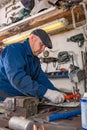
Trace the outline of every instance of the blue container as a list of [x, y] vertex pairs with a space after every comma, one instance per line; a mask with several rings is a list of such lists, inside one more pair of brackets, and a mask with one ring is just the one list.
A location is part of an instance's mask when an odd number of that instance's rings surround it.
[[82, 130], [87, 130], [87, 98], [83, 98], [79, 101], [81, 101], [81, 114], [82, 126]]

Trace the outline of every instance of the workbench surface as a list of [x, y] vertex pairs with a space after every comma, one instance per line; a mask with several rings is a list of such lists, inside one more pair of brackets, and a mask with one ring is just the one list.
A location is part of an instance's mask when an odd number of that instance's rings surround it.
[[[64, 119], [64, 120], [59, 120], [55, 122], [57, 123], [64, 126], [65, 125], [65, 126], [69, 126], [69, 129], [67, 129], [67, 127], [66, 128], [62, 128], [61, 126], [58, 126], [57, 128], [55, 128], [55, 125], [52, 125], [52, 127], [51, 128], [49, 123], [47, 127], [46, 130], [51, 130], [51, 129], [55, 129], [56, 130], [57, 129], [57, 130], [60, 130], [61, 129], [61, 130], [75, 130], [74, 128], [78, 128], [76, 130], [82, 130], [82, 128], [81, 128], [81, 117], [80, 116], [74, 117], [72, 119]], [[0, 115], [0, 127], [7, 127], [8, 126], [8, 120], [4, 118], [4, 119], [2, 115]], [[70, 127], [72, 127], [71, 129]], [[47, 124], [46, 125], [47, 125]], [[48, 129], [47, 129], [48, 128]], [[73, 128], [73, 129], [72, 129]]]

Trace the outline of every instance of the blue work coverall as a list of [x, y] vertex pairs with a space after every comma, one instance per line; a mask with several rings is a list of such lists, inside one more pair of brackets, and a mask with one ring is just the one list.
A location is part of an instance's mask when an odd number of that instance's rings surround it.
[[54, 87], [52, 83], [50, 82], [41, 68], [40, 63], [40, 62], [39, 58], [33, 55], [30, 47], [28, 39], [27, 39], [22, 43], [18, 43], [12, 44], [6, 47], [5, 47], [0, 56], [0, 91], [2, 91], [6, 93], [11, 96], [21, 96], [19, 95], [33, 96], [41, 98], [43, 98], [44, 95], [48, 88], [54, 90], [58, 90], [58, 89]]

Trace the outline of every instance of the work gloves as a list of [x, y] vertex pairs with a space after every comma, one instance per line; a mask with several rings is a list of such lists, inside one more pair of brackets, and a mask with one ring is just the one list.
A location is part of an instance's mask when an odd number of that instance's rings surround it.
[[53, 90], [48, 89], [44, 96], [44, 97], [48, 99], [52, 102], [58, 104], [56, 103], [60, 103], [64, 102], [64, 94], [60, 92]]

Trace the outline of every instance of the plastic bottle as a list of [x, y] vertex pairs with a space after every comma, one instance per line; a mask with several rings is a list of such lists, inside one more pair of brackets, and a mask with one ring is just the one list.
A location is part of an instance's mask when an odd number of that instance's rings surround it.
[[81, 100], [81, 114], [82, 126], [82, 130], [87, 130], [87, 94], [86, 92]]

